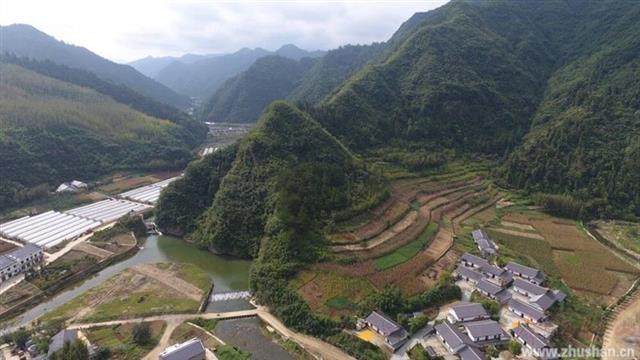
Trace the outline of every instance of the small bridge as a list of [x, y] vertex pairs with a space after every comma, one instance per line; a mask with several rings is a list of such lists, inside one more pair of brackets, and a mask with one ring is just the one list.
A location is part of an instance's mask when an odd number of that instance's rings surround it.
[[247, 290], [242, 291], [230, 291], [224, 292], [212, 293], [209, 298], [209, 302], [214, 302], [231, 300], [242, 299], [248, 299], [251, 297], [251, 293]]

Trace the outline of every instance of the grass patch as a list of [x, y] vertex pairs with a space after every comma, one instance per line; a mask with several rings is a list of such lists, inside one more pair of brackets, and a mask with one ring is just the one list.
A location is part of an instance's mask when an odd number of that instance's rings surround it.
[[339, 310], [355, 310], [356, 308], [356, 304], [352, 303], [350, 300], [343, 296], [335, 296], [327, 301], [325, 304], [326, 306]]
[[439, 226], [435, 223], [430, 223], [420, 235], [415, 240], [408, 244], [397, 249], [391, 253], [378, 258], [374, 262], [376, 270], [381, 271], [401, 264], [411, 259], [427, 245], [433, 238]]
[[132, 337], [132, 331], [134, 324], [126, 324], [92, 328], [83, 330], [90, 342], [99, 346], [111, 349], [113, 359], [130, 360], [141, 359], [156, 346], [165, 328], [165, 323], [162, 321], [149, 322], [151, 328], [152, 338], [149, 344], [142, 346], [135, 343]]
[[251, 354], [236, 347], [229, 345], [223, 345], [216, 348], [214, 352], [218, 359], [223, 360], [251, 360]]

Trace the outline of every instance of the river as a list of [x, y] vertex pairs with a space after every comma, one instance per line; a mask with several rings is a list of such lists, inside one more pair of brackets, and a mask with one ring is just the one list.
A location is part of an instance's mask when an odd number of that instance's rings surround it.
[[46, 301], [30, 309], [7, 324], [0, 325], [0, 334], [28, 324], [34, 320], [90, 289], [100, 284], [112, 276], [125, 269], [138, 264], [160, 262], [182, 262], [191, 263], [200, 267], [208, 273], [214, 283], [214, 291], [243, 290], [248, 288], [249, 272], [251, 261], [243, 260], [216, 255], [198, 248], [177, 238], [166, 236], [149, 236], [144, 242], [141, 249], [132, 257], [104, 269], [79, 285], [59, 293]]

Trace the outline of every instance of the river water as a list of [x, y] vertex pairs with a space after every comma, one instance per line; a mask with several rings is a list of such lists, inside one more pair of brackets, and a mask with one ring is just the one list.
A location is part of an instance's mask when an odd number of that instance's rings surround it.
[[198, 266], [208, 273], [214, 283], [214, 291], [244, 290], [248, 288], [249, 269], [251, 262], [217, 255], [202, 250], [177, 238], [166, 236], [150, 236], [144, 241], [143, 248], [132, 257], [102, 270], [76, 287], [63, 291], [44, 302], [30, 309], [12, 321], [0, 325], [0, 334], [28, 324], [39, 317], [53, 310], [88, 290], [100, 284], [112, 276], [127, 268], [139, 264], [161, 262], [180, 262], [191, 263]]

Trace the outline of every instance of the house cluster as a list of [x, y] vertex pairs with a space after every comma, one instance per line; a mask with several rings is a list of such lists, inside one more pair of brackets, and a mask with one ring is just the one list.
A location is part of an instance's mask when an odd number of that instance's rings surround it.
[[30, 271], [41, 263], [43, 258], [43, 251], [41, 247], [28, 243], [23, 246], [3, 255], [0, 255], [0, 284], [9, 279], [21, 273], [24, 273]]
[[60, 184], [56, 190], [56, 193], [75, 192], [77, 192], [88, 189], [88, 184], [78, 180], [73, 180], [73, 181]]
[[[549, 328], [555, 331], [555, 325], [549, 326], [544, 326], [548, 317], [548, 311], [553, 305], [564, 301], [566, 296], [562, 291], [550, 289], [544, 286], [545, 275], [537, 269], [512, 262], [503, 267], [496, 266], [484, 258], [467, 253], [462, 256], [459, 264], [454, 273], [456, 277], [469, 283], [473, 290], [498, 302], [509, 310], [516, 318], [520, 319], [518, 326], [510, 330], [512, 336], [533, 354], [539, 357], [546, 357], [543, 350], [550, 348], [549, 339], [553, 333]], [[453, 324], [468, 321], [485, 321], [479, 305], [474, 304], [459, 305], [461, 309], [453, 307], [449, 315], [449, 321]], [[441, 339], [452, 341], [452, 334], [459, 335], [465, 335], [467, 337], [455, 336], [463, 345], [472, 346], [477, 343], [474, 334], [469, 332], [468, 327], [463, 326], [467, 334], [452, 326], [446, 325], [458, 332], [440, 327], [442, 331]], [[494, 255], [497, 248], [492, 240], [481, 230], [476, 230], [472, 234], [480, 252], [487, 257]], [[467, 356], [475, 356], [475, 352], [467, 350]], [[488, 336], [498, 336], [489, 332]], [[487, 326], [480, 327], [486, 329], [491, 327]], [[457, 348], [449, 347], [450, 351]], [[457, 352], [464, 348], [458, 347]]]
[[508, 342], [510, 339], [509, 335], [504, 331], [498, 322], [491, 319], [489, 314], [481, 304], [464, 302], [455, 305], [450, 308], [447, 315], [447, 321], [436, 325], [435, 330], [438, 337], [451, 354], [457, 355], [463, 360], [473, 360], [486, 359], [480, 348], [490, 345], [499, 345]]
[[395, 351], [403, 345], [409, 338], [408, 332], [399, 324], [391, 319], [385, 314], [379, 311], [373, 311], [362, 323], [359, 327], [362, 328], [367, 327], [379, 334], [384, 338], [385, 345], [393, 351]]

